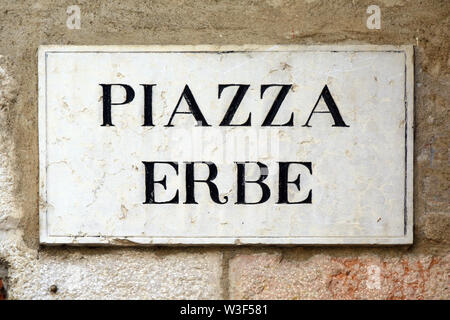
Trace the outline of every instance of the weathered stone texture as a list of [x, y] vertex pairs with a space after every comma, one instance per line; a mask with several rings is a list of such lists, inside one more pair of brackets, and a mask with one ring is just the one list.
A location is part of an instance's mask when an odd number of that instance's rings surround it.
[[438, 212], [434, 213], [429, 213], [425, 216], [424, 227], [423, 226], [425, 236], [427, 239], [442, 243], [443, 244], [450, 244], [450, 219], [448, 213], [444, 213]]
[[230, 280], [230, 298], [235, 299], [445, 299], [449, 297], [449, 282], [450, 254], [444, 257], [403, 255], [394, 257], [380, 257], [371, 255], [356, 257], [334, 257], [321, 254], [313, 256], [302, 261], [297, 260], [283, 259], [283, 254], [244, 254], [236, 256], [231, 260], [229, 272]]
[[8, 113], [9, 109], [14, 103], [18, 92], [17, 83], [8, 70], [11, 61], [5, 57], [0, 55], [0, 195], [0, 242], [4, 232], [17, 227], [19, 220], [19, 214], [15, 205], [14, 182], [12, 168], [14, 146], [8, 129], [11, 125], [9, 119]]
[[[196, 252], [185, 252], [185, 250], [154, 250], [132, 249], [125, 252], [112, 249], [93, 248], [80, 250], [76, 249], [59, 249], [53, 248], [39, 253], [38, 258], [30, 263], [26, 259], [14, 257], [10, 260], [8, 298], [19, 299], [219, 299], [221, 295], [220, 279], [221, 255], [217, 253], [200, 250]], [[51, 293], [51, 286], [56, 286], [56, 293]]]

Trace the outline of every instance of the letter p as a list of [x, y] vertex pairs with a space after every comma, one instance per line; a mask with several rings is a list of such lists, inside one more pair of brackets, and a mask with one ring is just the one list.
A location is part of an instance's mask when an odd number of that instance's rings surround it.
[[[123, 105], [128, 103], [132, 101], [135, 97], [135, 93], [131, 86], [124, 84], [100, 84], [103, 89], [103, 98], [102, 96], [103, 104], [103, 124], [100, 126], [115, 126], [112, 122], [111, 111], [111, 105]], [[120, 86], [124, 88], [126, 92], [126, 96], [125, 101], [121, 102], [117, 102], [113, 103], [111, 99], [111, 90], [112, 86]]]

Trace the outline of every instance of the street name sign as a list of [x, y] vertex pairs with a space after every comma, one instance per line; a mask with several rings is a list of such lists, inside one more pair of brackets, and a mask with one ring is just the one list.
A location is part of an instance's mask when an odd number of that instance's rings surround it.
[[410, 244], [413, 238], [413, 46], [334, 45], [330, 46], [247, 46], [41, 46], [38, 53], [39, 89], [40, 241], [44, 244], [175, 245], [240, 244]]

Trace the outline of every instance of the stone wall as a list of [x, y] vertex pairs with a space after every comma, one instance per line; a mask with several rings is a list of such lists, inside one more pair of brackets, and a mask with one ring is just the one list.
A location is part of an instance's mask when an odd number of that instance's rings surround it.
[[[0, 278], [10, 299], [169, 298], [225, 299], [229, 298], [338, 299], [449, 299], [450, 254], [449, 165], [450, 43], [450, 1], [362, 0], [266, 0], [154, 1], [124, 0], [104, 1], [0, 0]], [[369, 247], [278, 247], [274, 246], [105, 248], [85, 247], [39, 247], [38, 207], [37, 47], [42, 44], [249, 44], [413, 44], [415, 48], [415, 137], [414, 192], [415, 237], [413, 246]], [[369, 30], [366, 25], [368, 6], [373, 4], [381, 7], [381, 30]], [[81, 28], [72, 30], [66, 26], [67, 6], [75, 4], [81, 8]]]

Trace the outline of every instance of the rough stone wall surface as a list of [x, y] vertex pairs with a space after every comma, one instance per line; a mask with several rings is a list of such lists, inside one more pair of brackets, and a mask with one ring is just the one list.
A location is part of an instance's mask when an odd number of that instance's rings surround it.
[[[264, 0], [156, 1], [122, 0], [104, 1], [0, 0], [0, 270], [6, 271], [0, 277], [6, 284], [9, 299], [172, 298], [209, 298], [365, 299], [449, 299], [450, 255], [449, 168], [450, 42], [450, 2], [446, 0], [413, 1], [397, 0], [335, 0]], [[415, 151], [414, 190], [415, 237], [413, 246], [383, 247], [204, 247], [90, 248], [40, 247], [38, 239], [38, 207], [37, 48], [42, 44], [259, 44], [415, 44]], [[381, 7], [381, 30], [370, 30], [366, 28], [367, 8], [371, 3]], [[66, 27], [67, 7], [75, 3], [81, 7], [81, 30], [71, 30]]]

